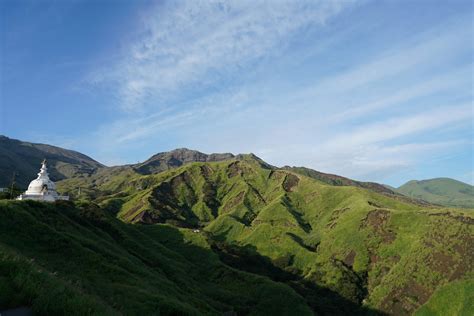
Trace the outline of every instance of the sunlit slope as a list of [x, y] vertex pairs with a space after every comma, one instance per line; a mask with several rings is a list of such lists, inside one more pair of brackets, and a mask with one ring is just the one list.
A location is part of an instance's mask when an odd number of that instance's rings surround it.
[[218, 256], [211, 251], [204, 235], [163, 225], [145, 226], [124, 224], [94, 205], [85, 205], [77, 207], [70, 203], [51, 204], [28, 201], [0, 201], [0, 310], [22, 306], [31, 307], [37, 315], [122, 315], [137, 315], [168, 314], [179, 315], [210, 314], [221, 315], [227, 312], [231, 314], [289, 314], [310, 315], [311, 311], [305, 300], [287, 285], [274, 282], [266, 277], [238, 271], [221, 263]]
[[414, 204], [362, 188], [326, 185], [313, 179], [286, 171], [272, 169], [249, 155], [240, 160], [211, 163], [195, 163], [157, 175], [143, 176], [130, 174], [118, 176], [96, 187], [96, 190], [111, 193], [98, 199], [104, 206], [117, 212], [117, 216], [125, 222], [150, 224], [165, 223], [183, 227], [203, 229], [212, 236], [215, 251], [221, 254], [240, 251], [257, 253], [271, 259], [276, 266], [316, 284], [330, 288], [351, 301], [392, 313], [411, 314], [424, 304], [438, 288], [462, 280], [469, 283], [473, 278], [473, 218], [469, 210], [463, 211], [452, 209], [431, 208]]
[[424, 200], [433, 203], [441, 205], [457, 207], [474, 208], [474, 186], [449, 178], [437, 178], [435, 179], [416, 181], [410, 181], [398, 188], [396, 191], [407, 196]]
[[309, 168], [303, 167], [292, 167], [286, 166], [281, 169], [286, 170], [315, 179], [328, 184], [338, 186], [352, 186], [364, 188], [372, 190], [381, 193], [392, 194], [396, 193], [394, 191], [383, 185], [377, 183], [371, 182], [365, 182], [357, 181], [337, 175], [320, 172]]

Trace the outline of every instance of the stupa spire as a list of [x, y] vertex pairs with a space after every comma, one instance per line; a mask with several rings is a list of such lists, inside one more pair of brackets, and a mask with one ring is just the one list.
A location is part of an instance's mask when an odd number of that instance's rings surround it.
[[36, 179], [40, 179], [49, 180], [49, 175], [47, 171], [47, 168], [46, 159], [43, 159], [41, 168], [39, 173], [38, 174], [38, 178]]

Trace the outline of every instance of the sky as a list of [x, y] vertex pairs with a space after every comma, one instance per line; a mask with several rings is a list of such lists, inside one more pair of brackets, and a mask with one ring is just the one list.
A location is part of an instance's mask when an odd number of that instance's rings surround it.
[[474, 143], [473, 67], [474, 33], [472, 1], [453, 0], [345, 1], [333, 0], [315, 1], [253, 0], [226, 1], [70, 0], [1, 0], [0, 8], [0, 134], [27, 141], [46, 143], [80, 151], [107, 165], [142, 162], [155, 153], [184, 147], [206, 152], [254, 153], [275, 166], [303, 166], [364, 181], [374, 181], [398, 186], [409, 180], [448, 177], [474, 184]]

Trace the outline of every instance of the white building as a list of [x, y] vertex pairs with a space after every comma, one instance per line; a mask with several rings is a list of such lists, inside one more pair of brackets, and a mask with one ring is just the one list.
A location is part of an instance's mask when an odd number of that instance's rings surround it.
[[56, 192], [56, 188], [54, 183], [49, 178], [46, 165], [46, 160], [43, 160], [41, 168], [37, 178], [30, 183], [28, 188], [26, 192], [20, 195], [16, 200], [33, 200], [53, 202], [57, 200], [69, 200], [69, 196], [61, 196]]

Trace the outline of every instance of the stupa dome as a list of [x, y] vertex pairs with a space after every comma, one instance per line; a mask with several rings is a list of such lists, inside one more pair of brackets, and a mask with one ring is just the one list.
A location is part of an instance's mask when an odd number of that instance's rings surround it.
[[55, 190], [55, 186], [53, 182], [51, 180], [41, 179], [36, 179], [32, 181], [31, 181], [28, 187], [27, 193], [40, 193], [46, 190], [52, 191]]
[[54, 191], [56, 190], [55, 185], [49, 178], [49, 176], [47, 170], [46, 161], [43, 161], [42, 166], [37, 178], [30, 183], [26, 192], [26, 194], [40, 194], [41, 192], [50, 191]]
[[30, 199], [48, 201], [54, 201], [59, 199], [64, 200], [70, 199], [66, 196], [60, 196], [57, 194], [55, 184], [50, 179], [47, 171], [46, 160], [43, 160], [41, 168], [37, 178], [35, 180], [31, 181], [26, 192], [17, 198], [21, 200], [26, 199]]

